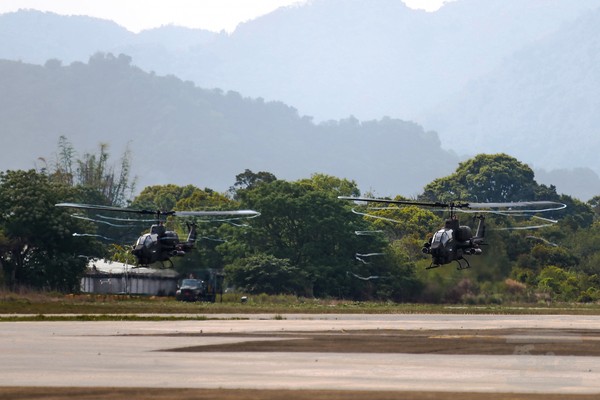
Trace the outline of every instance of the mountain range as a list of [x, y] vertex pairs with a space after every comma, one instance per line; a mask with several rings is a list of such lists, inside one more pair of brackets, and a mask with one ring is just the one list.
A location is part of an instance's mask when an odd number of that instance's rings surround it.
[[0, 130], [7, 144], [0, 148], [1, 169], [54, 168], [59, 162], [59, 137], [64, 136], [73, 146], [79, 159], [98, 150], [98, 143], [108, 143], [112, 162], [118, 164], [120, 155], [130, 150], [132, 171], [138, 178], [138, 187], [161, 184], [193, 185], [223, 192], [235, 183], [235, 176], [247, 170], [270, 172], [279, 178], [293, 180], [310, 177], [315, 172], [356, 180], [361, 188], [388, 195], [400, 188], [413, 195], [418, 194], [424, 183], [451, 172], [459, 159], [453, 153], [443, 150], [437, 135], [414, 123], [388, 118], [361, 122], [354, 118], [319, 124], [299, 115], [297, 110], [280, 102], [266, 102], [262, 99], [244, 98], [238, 92], [203, 89], [173, 76], [157, 76], [132, 65], [129, 56], [97, 53], [86, 63], [74, 62], [66, 67], [56, 60], [49, 60], [42, 66], [15, 61], [0, 61]]
[[[599, 118], [594, 112], [600, 91], [597, 65], [600, 31], [600, 0], [457, 0], [432, 13], [409, 9], [399, 0], [374, 0], [367, 3], [353, 0], [317, 0], [285, 8], [242, 24], [231, 34], [167, 26], [134, 34], [111, 22], [87, 17], [62, 16], [29, 10], [0, 15], [0, 58], [45, 66], [48, 59], [60, 60], [61, 65], [87, 61], [98, 52], [127, 55], [135, 66], [155, 77], [170, 75], [204, 89], [219, 88], [224, 96], [229, 90], [257, 103], [287, 105], [316, 132], [325, 126], [368, 125], [368, 121], [403, 121], [434, 140], [419, 152], [444, 152], [444, 156], [426, 157], [410, 168], [453, 172], [458, 161], [475, 154], [505, 152], [534, 167], [540, 183], [555, 184], [559, 190], [586, 200], [600, 193], [600, 162], [594, 154], [600, 150], [600, 136], [595, 133]], [[364, 172], [359, 183], [380, 192], [410, 195], [418, 191], [419, 183], [408, 184], [388, 176], [388, 183]], [[355, 171], [381, 161], [376, 151], [362, 157], [366, 165], [354, 165], [342, 175], [352, 178]], [[287, 171], [275, 160], [264, 164], [266, 169]], [[403, 158], [414, 149], [398, 148], [396, 158]], [[393, 176], [414, 173], [404, 165]], [[395, 170], [394, 155], [387, 162], [387, 170]], [[424, 167], [437, 162], [437, 168]]]

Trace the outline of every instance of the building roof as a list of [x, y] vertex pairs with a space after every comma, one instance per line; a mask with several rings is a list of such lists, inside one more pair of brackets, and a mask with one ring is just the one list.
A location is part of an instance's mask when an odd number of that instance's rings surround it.
[[164, 278], [176, 278], [180, 275], [173, 269], [164, 269], [141, 267], [134, 265], [101, 259], [94, 259], [89, 261], [87, 268], [86, 275], [108, 274], [111, 275], [120, 275], [125, 274], [143, 276], [152, 276]]

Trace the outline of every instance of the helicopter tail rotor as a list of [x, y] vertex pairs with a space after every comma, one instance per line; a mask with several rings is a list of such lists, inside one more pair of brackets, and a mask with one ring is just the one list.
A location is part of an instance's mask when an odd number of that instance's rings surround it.
[[475, 238], [479, 238], [483, 239], [485, 235], [485, 216], [481, 214], [474, 217], [479, 220], [478, 226], [477, 228]]
[[186, 225], [189, 231], [187, 239], [188, 244], [193, 245], [195, 242], [197, 238], [197, 229], [196, 231], [197, 226], [196, 222], [186, 222]]

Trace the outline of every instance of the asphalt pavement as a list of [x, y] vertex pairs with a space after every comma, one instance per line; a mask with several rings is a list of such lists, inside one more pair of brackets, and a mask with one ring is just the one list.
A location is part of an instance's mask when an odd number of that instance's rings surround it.
[[350, 331], [355, 330], [447, 330], [528, 329], [530, 335], [551, 330], [572, 331], [568, 340], [577, 340], [577, 330], [600, 330], [600, 316], [524, 315], [500, 316], [496, 315], [342, 314], [320, 315], [308, 314], [264, 315], [207, 315], [208, 320], [144, 321], [86, 321], [0, 322], [0, 386], [142, 387], [167, 388], [337, 389], [354, 390], [512, 392], [525, 393], [600, 393], [600, 361], [599, 357], [513, 354], [506, 355], [390, 354], [354, 353], [289, 352], [189, 352], [163, 351], [177, 348], [255, 340], [281, 340], [267, 335], [250, 339], [236, 334], [258, 333]]

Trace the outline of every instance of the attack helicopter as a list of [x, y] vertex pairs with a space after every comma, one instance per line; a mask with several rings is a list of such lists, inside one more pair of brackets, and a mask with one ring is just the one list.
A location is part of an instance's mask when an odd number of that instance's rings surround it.
[[149, 232], [141, 235], [132, 246], [131, 253], [136, 257], [138, 267], [146, 267], [157, 262], [165, 266], [165, 262], [173, 266], [171, 257], [184, 256], [194, 248], [197, 237], [197, 222], [186, 222], [188, 233], [186, 241], [179, 240], [179, 236], [175, 231], [167, 230], [162, 219], [171, 216], [194, 218], [208, 218], [225, 217], [227, 221], [235, 219], [252, 218], [259, 216], [259, 212], [252, 210], [210, 211], [170, 211], [135, 209], [98, 205], [74, 203], [59, 203], [54, 206], [106, 212], [130, 213], [141, 215], [153, 215], [156, 219]]
[[[432, 261], [428, 269], [436, 268], [454, 262], [458, 264], [458, 271], [471, 267], [466, 255], [479, 255], [483, 253], [481, 246], [485, 245], [484, 241], [486, 228], [485, 221], [485, 213], [490, 213], [504, 215], [526, 215], [531, 216], [535, 213], [560, 210], [566, 208], [566, 204], [550, 201], [537, 201], [493, 203], [449, 202], [451, 203], [395, 200], [372, 198], [339, 196], [338, 199], [362, 202], [369, 202], [399, 205], [411, 205], [444, 209], [448, 209], [450, 214], [443, 227], [436, 231], [428, 241], [423, 244], [422, 253], [431, 255]], [[456, 212], [476, 213], [474, 219], [478, 219], [478, 225], [474, 235], [471, 228], [465, 224], [461, 226]], [[359, 212], [353, 209], [356, 214], [374, 218], [387, 219], [370, 214]], [[557, 221], [545, 218], [535, 217], [550, 223], [556, 223]], [[537, 228], [548, 225], [539, 225], [531, 228]]]

